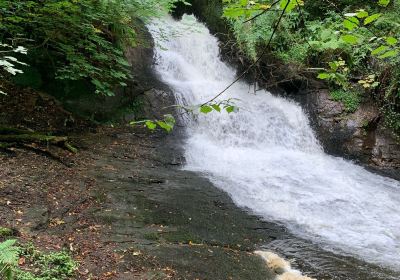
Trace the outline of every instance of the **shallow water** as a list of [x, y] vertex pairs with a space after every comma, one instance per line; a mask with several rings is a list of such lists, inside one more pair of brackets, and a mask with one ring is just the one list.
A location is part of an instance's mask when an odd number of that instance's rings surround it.
[[[355, 264], [360, 270], [367, 270], [372, 279], [395, 279], [400, 266], [400, 182], [374, 174], [348, 161], [324, 153], [311, 128], [307, 116], [298, 104], [265, 91], [252, 92], [252, 87], [244, 82], [238, 82], [219, 99], [236, 98], [240, 111], [232, 114], [215, 112], [194, 117], [184, 115], [187, 137], [185, 147], [186, 169], [204, 173], [215, 185], [228, 193], [239, 206], [244, 207], [268, 221], [275, 221], [284, 225], [296, 236], [315, 245], [317, 250], [301, 258], [311, 258], [318, 252], [333, 252], [335, 257], [342, 255], [353, 257], [357, 261], [349, 261], [348, 265]], [[220, 60], [218, 42], [201, 23], [191, 16], [184, 16], [181, 22], [167, 19], [149, 26], [157, 43], [155, 68], [162, 80], [173, 89], [177, 100], [182, 105], [201, 104], [213, 97], [236, 78], [235, 71]], [[282, 244], [273, 248], [289, 256], [292, 247]], [[174, 35], [168, 40], [159, 36], [156, 26], [162, 26], [163, 31]], [[338, 262], [333, 262], [331, 279], [343, 279], [332, 276], [338, 269]], [[298, 248], [298, 253], [306, 249]]]

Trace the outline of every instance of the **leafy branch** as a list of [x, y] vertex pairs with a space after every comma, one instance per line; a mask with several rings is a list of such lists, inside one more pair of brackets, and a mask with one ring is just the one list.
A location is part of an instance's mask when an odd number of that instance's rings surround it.
[[[27, 53], [27, 49], [22, 46], [19, 46], [15, 47], [11, 45], [2, 43], [0, 43], [0, 68], [7, 73], [13, 75], [15, 75], [19, 73], [23, 73], [19, 66], [24, 65], [22, 66], [27, 65], [27, 64], [18, 60], [19, 59], [14, 56], [16, 54], [22, 54], [26, 55]], [[7, 95], [4, 91], [0, 90], [0, 94]], [[0, 71], [0, 77], [4, 77], [4, 76]]]
[[[183, 112], [178, 115], [181, 116], [187, 114], [208, 114], [212, 112], [216, 112], [221, 113], [224, 111], [229, 114], [235, 112], [239, 112], [239, 107], [237, 107], [233, 101], [238, 100], [234, 98], [230, 98], [230, 99], [217, 102], [210, 102], [206, 104], [197, 105], [193, 106], [187, 106], [177, 105], [169, 106], [169, 108], [175, 108]], [[135, 121], [130, 122], [131, 125], [143, 125], [150, 130], [155, 130], [156, 128], [160, 128], [168, 132], [172, 131], [176, 123], [175, 117], [171, 114], [165, 114], [161, 120], [157, 119], [150, 119]]]

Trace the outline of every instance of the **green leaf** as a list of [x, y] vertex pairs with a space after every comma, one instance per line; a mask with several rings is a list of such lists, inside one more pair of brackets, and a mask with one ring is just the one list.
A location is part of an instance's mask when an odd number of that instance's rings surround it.
[[364, 24], [365, 25], [366, 25], [370, 23], [371, 23], [376, 20], [382, 15], [381, 13], [377, 13], [367, 17], [366, 19], [365, 17]]
[[286, 12], [288, 13], [294, 9], [297, 5], [297, 1], [301, 2], [299, 1], [301, 0], [281, 0], [280, 4], [280, 8], [283, 10], [286, 6]]
[[377, 48], [371, 52], [372, 55], [376, 55], [383, 52], [389, 48], [390, 47], [386, 46], [383, 45]]
[[339, 66], [338, 62], [334, 61], [330, 62], [328, 64], [333, 71], [337, 71], [337, 70]]
[[171, 131], [173, 127], [169, 124], [163, 121], [157, 121], [157, 123], [160, 127], [168, 132], [170, 132]]
[[386, 7], [390, 2], [390, 0], [379, 0], [378, 4], [381, 6]]
[[359, 24], [359, 20], [355, 17], [351, 17], [348, 19], [344, 19], [343, 23], [344, 27], [351, 31], [352, 30], [357, 27], [358, 27]]
[[387, 44], [391, 46], [391, 45], [395, 45], [398, 41], [396, 38], [392, 37], [387, 37], [386, 40]]
[[204, 105], [200, 107], [200, 112], [206, 114], [207, 114], [213, 111], [212, 107], [211, 107], [207, 105]]
[[149, 120], [145, 122], [145, 125], [148, 129], [153, 130], [158, 126], [152, 121]]
[[325, 72], [321, 73], [317, 76], [317, 78], [322, 79], [328, 79], [330, 76], [330, 74]]
[[219, 112], [221, 112], [221, 109], [219, 105], [218, 104], [214, 104], [210, 106], [216, 111]]
[[367, 11], [363, 10], [359, 10], [356, 15], [358, 18], [364, 18], [369, 16], [367, 15], [369, 15]]
[[345, 35], [341, 36], [341, 39], [345, 42], [350, 44], [354, 44], [353, 45], [358, 43], [359, 39], [354, 35], [346, 34], [348, 35]]
[[173, 115], [169, 114], [165, 114], [167, 115], [164, 115], [164, 122], [171, 126], [172, 128], [175, 125], [176, 121]]
[[235, 106], [229, 105], [231, 106], [227, 106], [225, 109], [227, 113], [231, 113], [235, 111]]
[[389, 51], [379, 56], [379, 58], [384, 59], [384, 58], [388, 58], [396, 56], [398, 54], [398, 50], [393, 50]]

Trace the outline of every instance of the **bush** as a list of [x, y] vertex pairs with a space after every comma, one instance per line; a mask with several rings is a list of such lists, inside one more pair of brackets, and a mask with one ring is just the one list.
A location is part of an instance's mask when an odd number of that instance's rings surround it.
[[[15, 246], [16, 240], [8, 240], [0, 244], [0, 279], [13, 280], [67, 280], [74, 276], [78, 265], [67, 252], [63, 251], [59, 252], [42, 253], [36, 249], [31, 245], [29, 245], [22, 247]], [[29, 265], [30, 271], [25, 271], [18, 266], [18, 261], [19, 257], [23, 257]]]

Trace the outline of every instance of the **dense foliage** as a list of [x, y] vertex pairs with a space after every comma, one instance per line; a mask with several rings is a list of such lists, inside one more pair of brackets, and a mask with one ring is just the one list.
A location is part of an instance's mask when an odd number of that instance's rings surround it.
[[[16, 240], [7, 240], [0, 243], [0, 275], [1, 279], [10, 280], [55, 280], [53, 279], [62, 280], [70, 279], [75, 275], [78, 265], [66, 251], [44, 253], [39, 251], [31, 245], [20, 246], [16, 246]], [[29, 264], [29, 272], [23, 269], [18, 265], [26, 265]]]
[[[57, 79], [75, 80], [88, 79], [95, 87], [97, 93], [112, 95], [116, 86], [125, 86], [130, 74], [128, 67], [129, 65], [124, 56], [123, 50], [125, 46], [134, 46], [138, 43], [135, 31], [137, 20], [145, 20], [158, 15], [171, 8], [176, 0], [149, 0], [145, 1], [135, 0], [50, 0], [39, 1], [19, 0], [1, 0], [0, 5], [0, 39], [3, 47], [23, 45], [29, 50], [30, 64], [43, 63], [44, 60], [48, 67], [48, 71], [53, 71]], [[0, 62], [4, 68], [5, 55]]]
[[18, 260], [19, 248], [15, 246], [14, 245], [16, 241], [14, 240], [8, 240], [1, 243], [0, 244], [0, 275], [1, 279], [5, 278], [6, 279], [12, 279], [13, 275], [13, 269], [16, 265]]
[[[329, 83], [333, 99], [344, 102], [347, 111], [351, 112], [356, 110], [361, 99], [373, 99], [380, 106], [388, 126], [400, 133], [400, 91], [399, 78], [400, 66], [399, 47], [400, 21], [398, 16], [400, 12], [400, 1], [379, 0], [373, 1], [361, 1], [357, 0], [335, 1], [326, 0], [316, 1], [287, 0], [273, 1], [225, 0], [224, 16], [230, 21], [237, 39], [241, 47], [252, 59], [256, 60], [265, 48], [275, 28], [276, 33], [268, 47], [272, 54], [285, 62], [299, 65], [298, 69], [309, 70], [320, 70], [315, 75]], [[280, 19], [281, 11], [285, 11], [284, 16]]]

